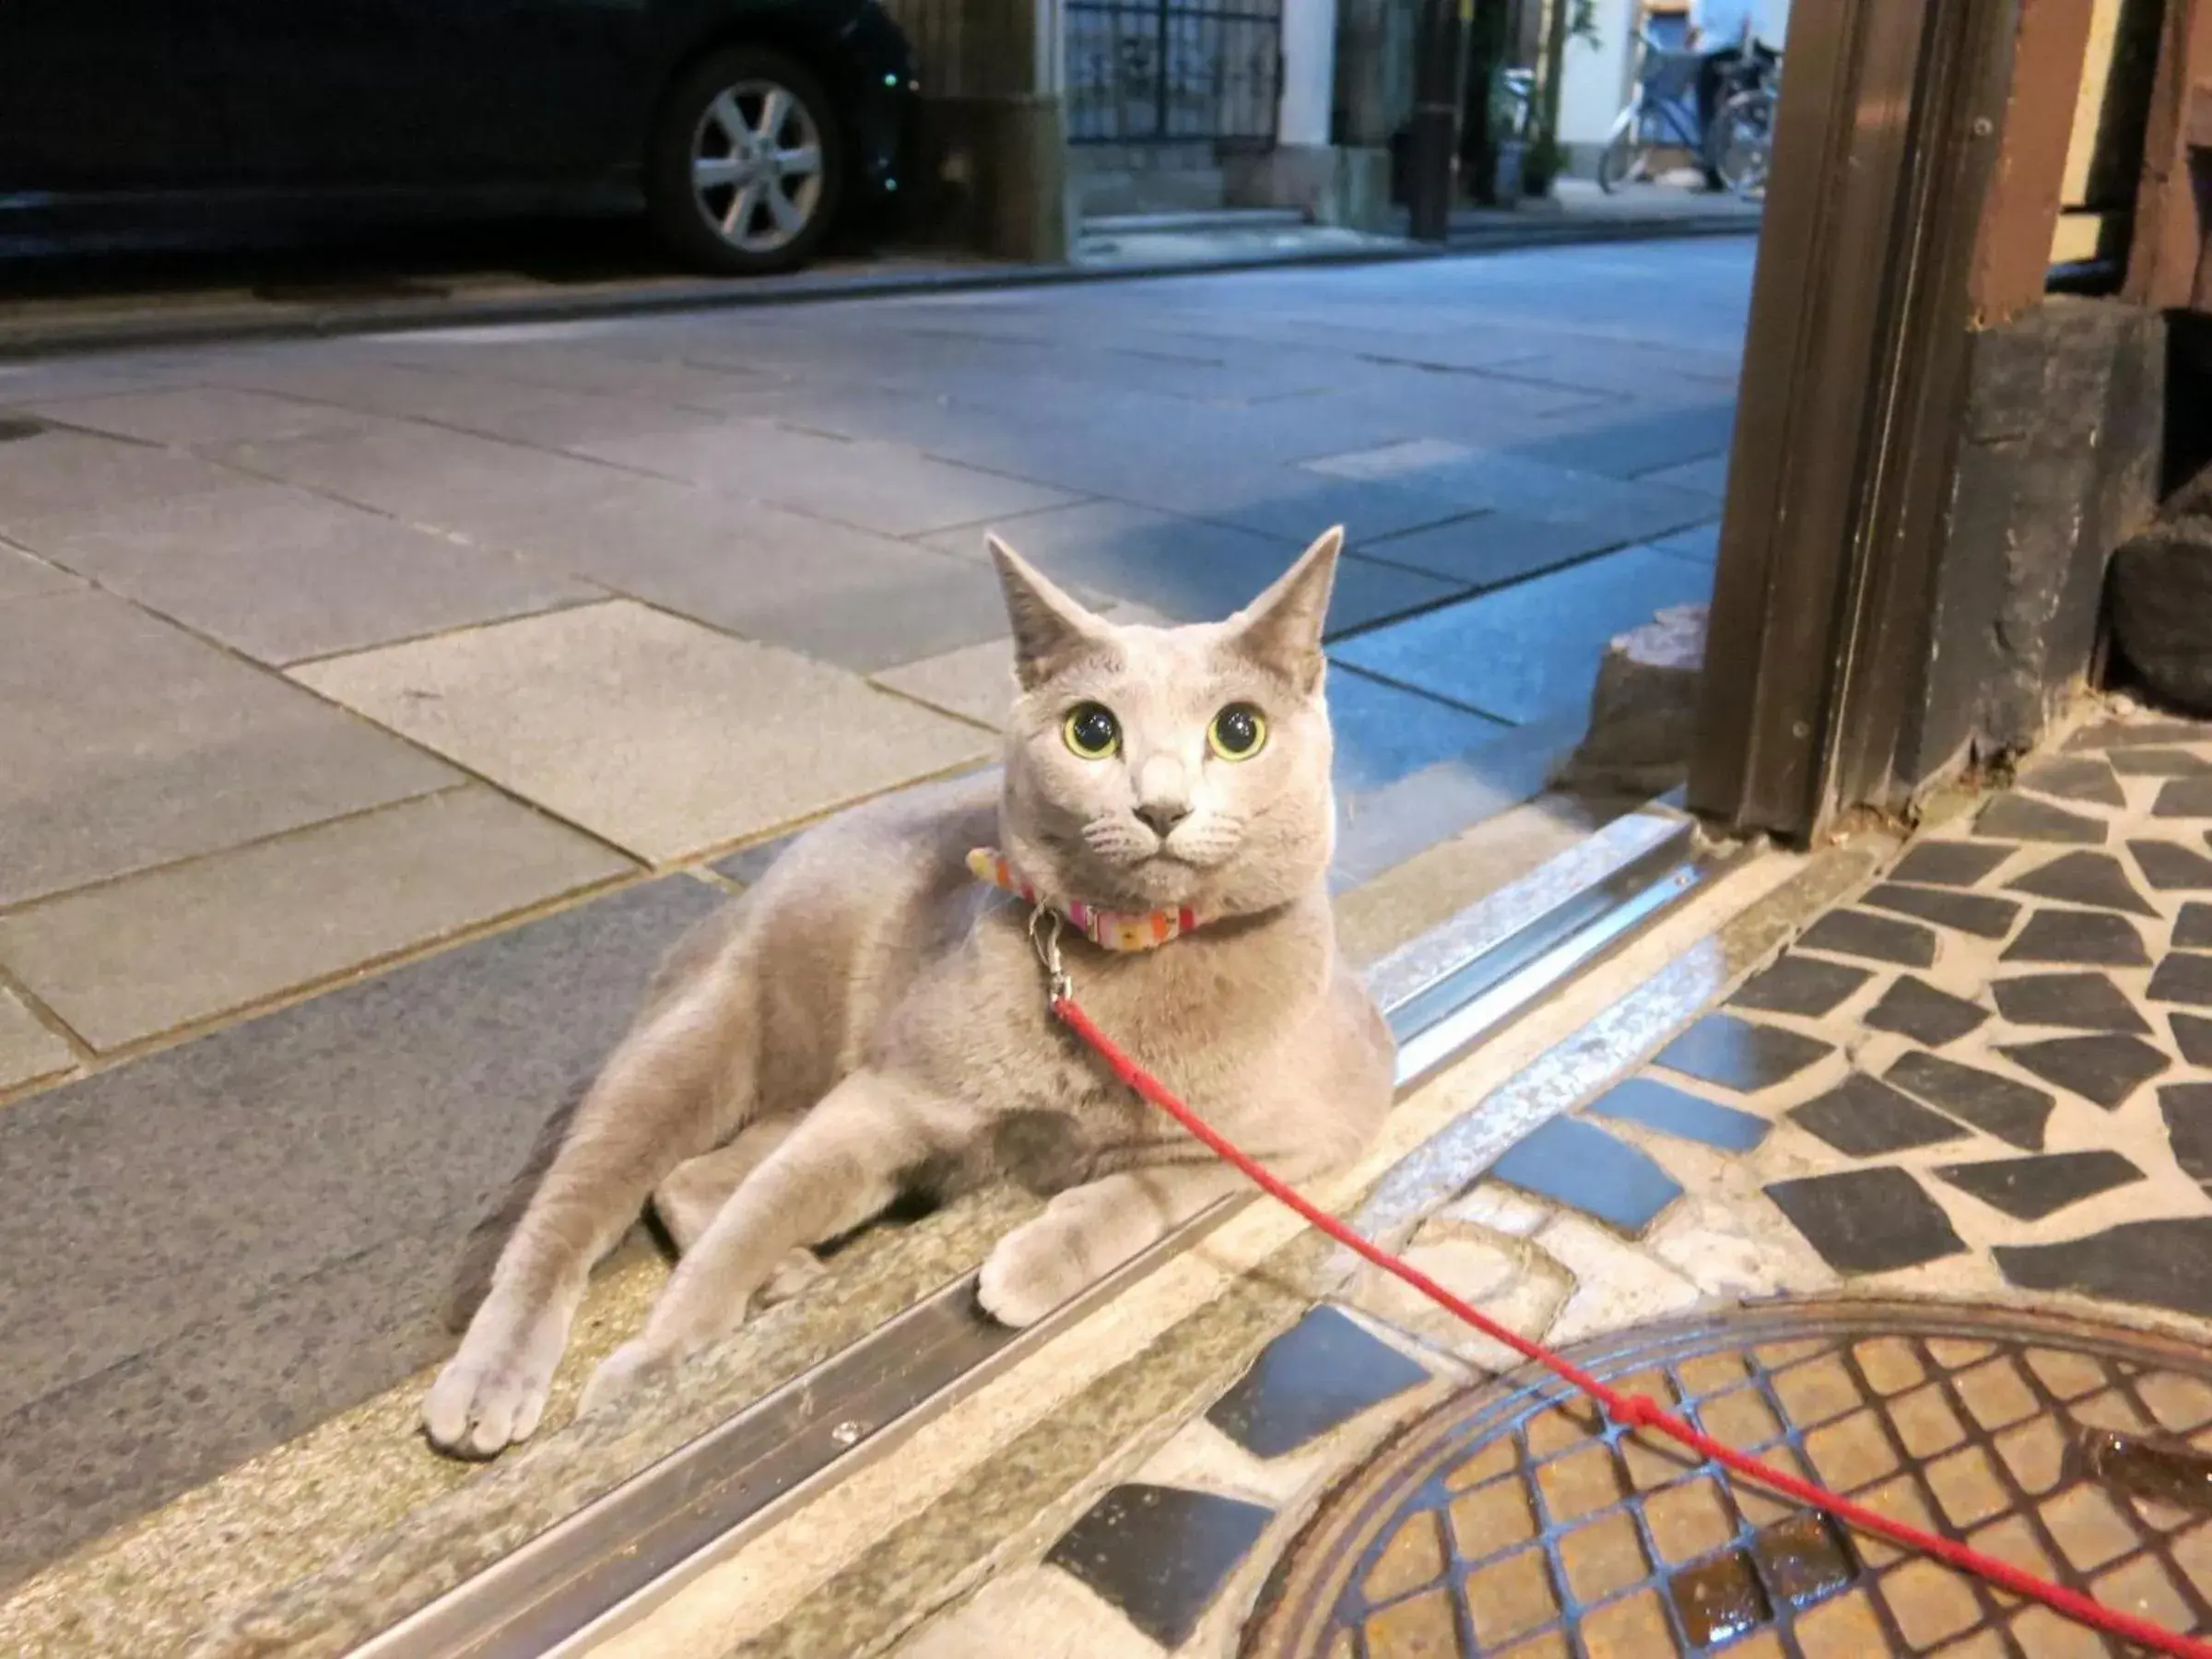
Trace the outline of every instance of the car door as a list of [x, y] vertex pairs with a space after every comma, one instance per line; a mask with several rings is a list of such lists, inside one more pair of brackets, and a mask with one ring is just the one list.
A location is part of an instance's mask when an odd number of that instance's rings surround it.
[[11, 192], [152, 189], [214, 182], [224, 172], [228, 148], [220, 116], [219, 71], [211, 24], [212, 0], [0, 0], [0, 189]]
[[645, 0], [213, 0], [226, 65], [226, 102], [242, 167], [254, 181], [273, 184], [456, 185], [590, 173], [612, 160], [615, 104], [641, 57]]

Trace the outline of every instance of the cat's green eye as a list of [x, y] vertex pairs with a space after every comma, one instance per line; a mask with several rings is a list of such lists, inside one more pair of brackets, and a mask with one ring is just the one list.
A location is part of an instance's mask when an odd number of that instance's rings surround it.
[[1069, 712], [1063, 724], [1064, 740], [1071, 752], [1085, 759], [1097, 760], [1111, 757], [1120, 747], [1121, 733], [1117, 719], [1108, 709], [1097, 703], [1083, 703]]
[[1225, 708], [1217, 714], [1208, 731], [1209, 747], [1215, 754], [1225, 760], [1240, 761], [1251, 759], [1265, 747], [1267, 732], [1265, 719], [1258, 710], [1248, 704], [1237, 703]]

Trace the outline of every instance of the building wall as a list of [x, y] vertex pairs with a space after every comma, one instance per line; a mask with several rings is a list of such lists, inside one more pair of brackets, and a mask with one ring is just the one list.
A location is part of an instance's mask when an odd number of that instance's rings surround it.
[[1973, 336], [1967, 407], [1936, 576], [1923, 719], [1900, 759], [1900, 777], [1909, 787], [1950, 775], [1963, 763], [2017, 753], [2033, 745], [2095, 666], [2104, 574], [2112, 552], [2149, 519], [2157, 505], [2165, 430], [2166, 325], [2162, 316], [2115, 301], [2060, 296]]
[[1569, 148], [1572, 171], [1593, 173], [1597, 154], [1625, 102], [1632, 71], [1634, 31], [1642, 11], [1641, 0], [1600, 0], [1596, 7], [1598, 38], [1596, 43], [1577, 40], [1568, 42], [1561, 84], [1559, 138]]

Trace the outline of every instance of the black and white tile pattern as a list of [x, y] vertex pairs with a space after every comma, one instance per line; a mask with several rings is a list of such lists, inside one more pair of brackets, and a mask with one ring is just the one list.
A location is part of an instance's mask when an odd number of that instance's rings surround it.
[[[2212, 727], [2114, 720], [2079, 733], [2059, 752], [2024, 766], [2014, 787], [1911, 848], [1884, 879], [1808, 926], [1793, 947], [1656, 1056], [1649, 1072], [1526, 1140], [1492, 1171], [1496, 1176], [1636, 1235], [1654, 1227], [1667, 1205], [1621, 1211], [1618, 1166], [1594, 1136], [1630, 1139], [1656, 1164], [1646, 1194], [1670, 1187], [1700, 1203], [1699, 1171], [1640, 1132], [1683, 1135], [1729, 1155], [1832, 1271], [1848, 1278], [1887, 1274], [1978, 1253], [2015, 1289], [2065, 1290], [2186, 1314], [2212, 1313]], [[1679, 1098], [1772, 1127], [1755, 1138], [1681, 1127], [1700, 1119]], [[1517, 1174], [1532, 1144], [1571, 1137], [1573, 1157], [1550, 1159], [1544, 1181]], [[1677, 1098], [1661, 1115], [1633, 1107], [1639, 1089]]]

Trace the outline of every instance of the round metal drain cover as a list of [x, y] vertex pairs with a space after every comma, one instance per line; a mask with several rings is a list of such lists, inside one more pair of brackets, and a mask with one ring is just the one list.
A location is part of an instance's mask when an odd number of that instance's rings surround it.
[[[1243, 1641], [1244, 1659], [1648, 1659], [1724, 1652], [1734, 1659], [1862, 1659], [1879, 1654], [2066, 1656], [2135, 1651], [1751, 1487], [1658, 1435], [1624, 1432], [1560, 1384], [1508, 1380], [1452, 1401], [1415, 1424], [1335, 1493], [1276, 1569]], [[1685, 1409], [1707, 1432], [1876, 1507], [2180, 1630], [2212, 1628], [2212, 1356], [2187, 1344], [2059, 1317], [1925, 1304], [1794, 1304], [1623, 1334], [1574, 1354], [1600, 1379]]]

